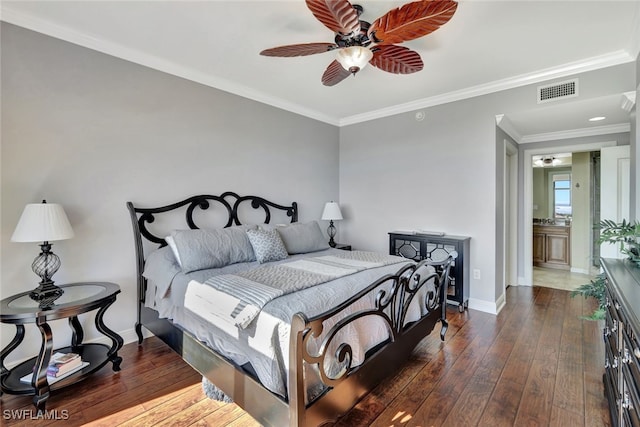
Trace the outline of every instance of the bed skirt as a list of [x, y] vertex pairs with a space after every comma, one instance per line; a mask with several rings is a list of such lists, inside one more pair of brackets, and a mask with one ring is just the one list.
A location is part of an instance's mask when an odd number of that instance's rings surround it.
[[233, 403], [233, 400], [228, 396], [221, 390], [212, 383], [205, 377], [203, 375], [202, 380], [202, 387], [205, 394], [210, 399], [219, 401], [227, 403]]

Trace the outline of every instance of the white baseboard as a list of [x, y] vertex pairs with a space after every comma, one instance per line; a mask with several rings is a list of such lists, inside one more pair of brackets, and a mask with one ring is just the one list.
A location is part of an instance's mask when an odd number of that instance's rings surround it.
[[477, 310], [491, 314], [497, 314], [498, 310], [497, 303], [493, 303], [488, 301], [470, 298], [469, 301], [469, 308]]
[[587, 275], [590, 274], [590, 271], [586, 269], [577, 268], [573, 267], [571, 267], [570, 272], [573, 273], [578, 273]]
[[527, 281], [525, 277], [519, 276], [517, 280], [517, 285], [520, 286], [532, 286], [532, 283], [528, 281]]
[[502, 309], [506, 306], [506, 295], [503, 293], [496, 301], [496, 314], [499, 314]]

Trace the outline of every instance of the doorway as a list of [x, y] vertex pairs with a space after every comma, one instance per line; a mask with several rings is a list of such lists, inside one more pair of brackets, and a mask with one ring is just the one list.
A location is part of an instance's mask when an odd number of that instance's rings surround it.
[[[523, 245], [522, 249], [523, 259], [523, 276], [519, 278], [519, 284], [527, 286], [533, 286], [533, 169], [534, 156], [539, 156], [554, 152], [558, 153], [565, 152], [575, 153], [576, 152], [585, 152], [598, 151], [605, 147], [616, 146], [616, 141], [605, 141], [595, 143], [579, 144], [567, 146], [559, 146], [541, 148], [525, 149], [523, 159], [524, 209], [522, 217], [523, 221], [523, 237], [522, 241]], [[590, 273], [588, 269], [576, 272], [586, 274]], [[579, 185], [590, 185], [590, 182], [586, 182]], [[591, 234], [584, 239], [591, 240]], [[590, 216], [588, 220], [590, 224], [592, 224]]]

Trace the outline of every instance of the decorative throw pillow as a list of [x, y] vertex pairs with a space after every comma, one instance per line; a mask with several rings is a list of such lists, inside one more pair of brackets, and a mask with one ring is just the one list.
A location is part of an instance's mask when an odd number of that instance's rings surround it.
[[257, 261], [261, 263], [286, 259], [288, 255], [287, 251], [277, 230], [251, 229], [246, 232], [255, 254]]
[[297, 254], [313, 252], [330, 248], [328, 243], [325, 239], [317, 221], [313, 221], [305, 223], [295, 223], [281, 227], [276, 228], [280, 235], [289, 254]]

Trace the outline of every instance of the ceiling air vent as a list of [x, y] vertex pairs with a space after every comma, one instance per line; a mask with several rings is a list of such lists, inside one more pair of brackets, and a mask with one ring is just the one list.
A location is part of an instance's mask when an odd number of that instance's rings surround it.
[[578, 78], [573, 80], [571, 80], [538, 87], [538, 103], [544, 103], [567, 98], [578, 96]]

